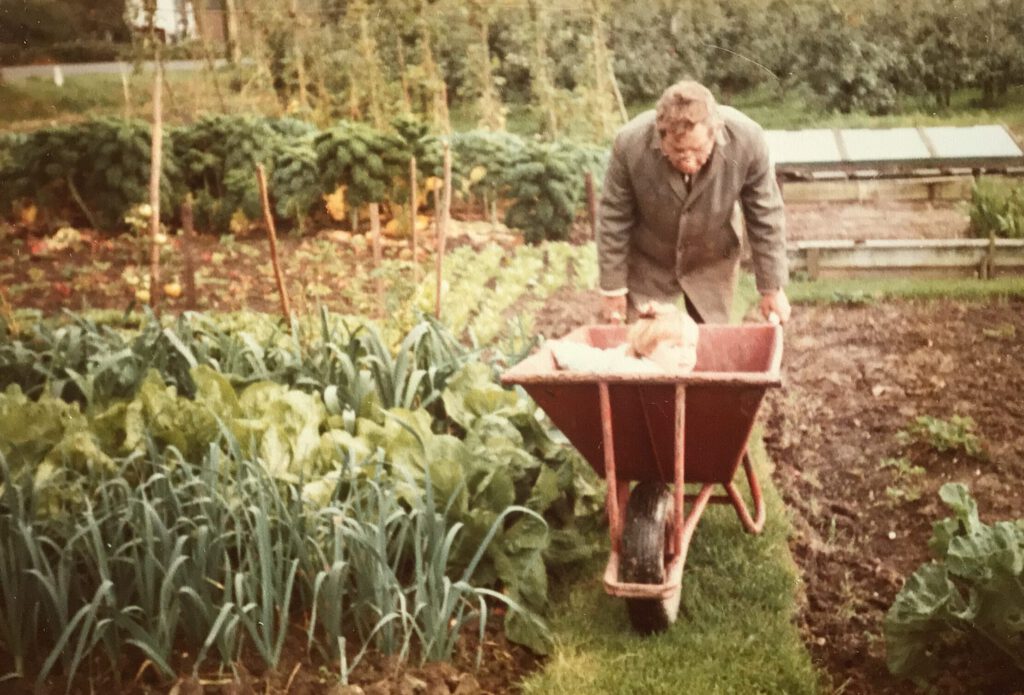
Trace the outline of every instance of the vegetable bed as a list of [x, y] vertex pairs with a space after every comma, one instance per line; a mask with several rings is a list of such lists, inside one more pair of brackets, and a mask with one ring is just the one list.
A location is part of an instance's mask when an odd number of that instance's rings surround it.
[[[322, 312], [318, 321], [296, 321], [286, 329], [264, 315], [221, 319], [195, 314], [162, 324], [148, 318], [138, 330], [119, 331], [77, 318], [0, 331], [0, 666], [30, 679], [82, 691], [88, 683], [118, 690], [166, 685], [180, 676], [211, 682], [239, 679], [254, 668], [268, 688], [299, 652], [308, 675], [322, 685], [349, 681], [367, 654], [390, 656], [392, 670], [460, 657], [480, 663], [486, 653], [506, 653], [486, 627], [502, 626], [506, 637], [543, 655], [550, 645], [546, 624], [548, 571], [589, 557], [595, 551], [584, 533], [601, 517], [601, 487], [587, 465], [557, 437], [525, 396], [496, 385], [494, 369], [433, 321], [420, 321], [392, 350], [369, 323]], [[457, 646], [464, 633], [476, 635], [470, 645]]]
[[[808, 597], [799, 619], [814, 660], [830, 675], [833, 687], [845, 693], [907, 693], [915, 688], [889, 672], [887, 660], [904, 675], [934, 684], [943, 693], [1014, 693], [1024, 689], [1024, 671], [1021, 667], [1024, 545], [1024, 492], [1018, 482], [1024, 473], [1024, 375], [1017, 360], [1024, 346], [1024, 303], [1019, 299], [900, 301], [875, 302], [863, 297], [861, 302], [798, 307], [786, 332], [785, 388], [767, 399], [766, 445], [777, 466], [776, 477], [799, 532], [791, 545], [803, 576]], [[899, 593], [899, 610], [885, 616]], [[933, 560], [916, 580], [909, 579], [920, 567]]]

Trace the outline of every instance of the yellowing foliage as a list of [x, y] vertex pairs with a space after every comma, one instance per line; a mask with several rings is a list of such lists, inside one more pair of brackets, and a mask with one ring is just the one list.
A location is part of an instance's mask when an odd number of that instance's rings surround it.
[[474, 184], [480, 182], [487, 174], [487, 168], [481, 165], [477, 165], [471, 170], [469, 174], [469, 178], [470, 182]]
[[33, 225], [37, 219], [38, 211], [37, 207], [33, 204], [28, 204], [20, 209], [20, 222], [25, 225]]
[[[409, 225], [409, 207], [396, 204], [392, 204], [391, 208], [392, 218], [383, 228], [382, 232], [386, 235], [396, 237], [406, 237], [410, 236]], [[431, 225], [431, 217], [423, 214], [416, 214], [416, 230], [421, 232], [427, 230]]]
[[344, 221], [347, 219], [348, 209], [346, 201], [346, 195], [347, 185], [342, 185], [335, 192], [323, 196], [326, 209], [331, 218], [336, 221]]

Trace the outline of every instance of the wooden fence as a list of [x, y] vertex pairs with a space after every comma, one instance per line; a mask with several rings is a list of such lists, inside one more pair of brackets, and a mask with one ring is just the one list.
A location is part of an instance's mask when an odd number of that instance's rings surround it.
[[791, 271], [804, 274], [811, 279], [835, 277], [856, 277], [892, 275], [922, 277], [969, 277], [988, 278], [1013, 274], [1024, 274], [1024, 239], [922, 239], [918, 240], [881, 240], [803, 241], [791, 243], [788, 251]]

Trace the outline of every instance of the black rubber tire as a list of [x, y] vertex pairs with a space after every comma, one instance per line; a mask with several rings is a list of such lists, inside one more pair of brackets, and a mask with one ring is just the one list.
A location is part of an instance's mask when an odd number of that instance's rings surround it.
[[[642, 482], [637, 484], [630, 494], [620, 549], [620, 581], [629, 583], [650, 584], [662, 584], [666, 579], [665, 542], [673, 511], [673, 497], [667, 485], [659, 482]], [[678, 589], [669, 599], [626, 599], [627, 609], [632, 626], [639, 634], [648, 635], [665, 631], [677, 618], [681, 593]]]

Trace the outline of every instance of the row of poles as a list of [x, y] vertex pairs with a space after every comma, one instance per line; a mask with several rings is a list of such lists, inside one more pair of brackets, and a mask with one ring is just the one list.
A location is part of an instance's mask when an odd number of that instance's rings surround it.
[[[162, 69], [158, 60], [155, 67], [151, 153], [151, 167], [149, 184], [150, 226], [150, 305], [154, 312], [159, 313], [160, 261], [160, 185], [162, 158]], [[447, 229], [450, 218], [452, 186], [452, 165], [450, 144], [445, 141], [443, 155], [443, 182], [440, 196], [436, 197], [435, 318], [441, 319], [443, 264], [446, 249]], [[291, 309], [287, 289], [279, 258], [275, 223], [270, 204], [266, 173], [263, 164], [256, 164], [256, 172], [263, 217], [269, 240], [270, 256], [281, 307], [281, 312], [286, 323], [290, 323]], [[192, 247], [195, 238], [191, 194], [188, 194], [182, 206], [184, 272], [186, 300], [192, 308], [196, 306], [195, 265]], [[419, 246], [416, 202], [418, 195], [416, 157], [411, 157], [409, 170], [410, 188], [409, 222], [411, 235], [413, 274], [416, 285], [420, 282], [418, 260]], [[375, 202], [369, 205], [374, 270], [378, 270], [382, 262], [382, 246], [379, 204]], [[589, 220], [592, 234], [596, 231], [597, 205], [593, 179], [589, 171], [585, 176]], [[378, 306], [383, 306], [384, 288], [380, 273], [375, 273], [375, 290], [378, 297]]]

